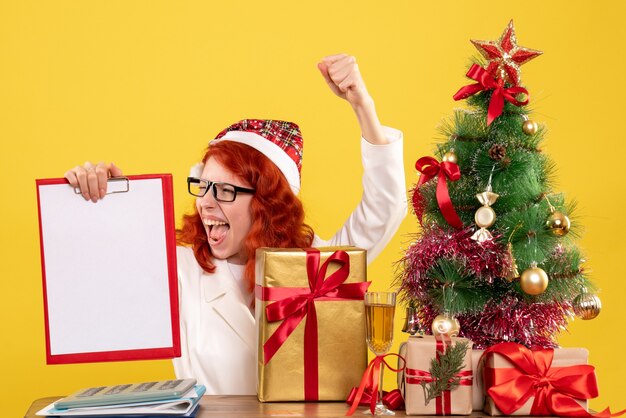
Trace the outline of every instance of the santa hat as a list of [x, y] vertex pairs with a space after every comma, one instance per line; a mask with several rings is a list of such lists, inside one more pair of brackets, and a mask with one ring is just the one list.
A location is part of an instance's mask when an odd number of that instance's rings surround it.
[[[219, 133], [209, 145], [224, 141], [231, 141], [245, 144], [254, 148], [270, 159], [284, 175], [294, 194], [298, 194], [300, 187], [300, 180], [303, 146], [303, 140], [299, 127], [295, 123], [277, 120], [244, 119], [228, 127]], [[191, 172], [202, 171], [203, 167], [195, 166]]]

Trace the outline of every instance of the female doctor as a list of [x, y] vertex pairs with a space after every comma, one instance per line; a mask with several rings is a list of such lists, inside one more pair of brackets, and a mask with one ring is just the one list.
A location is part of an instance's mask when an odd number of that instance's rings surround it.
[[[207, 394], [256, 394], [256, 346], [254, 317], [252, 313], [255, 251], [257, 247], [308, 247], [352, 245], [366, 249], [368, 262], [372, 261], [386, 245], [397, 230], [407, 211], [403, 164], [401, 131], [380, 126], [374, 103], [366, 88], [354, 57], [341, 54], [324, 58], [317, 66], [332, 92], [352, 105], [361, 129], [361, 151], [364, 170], [362, 200], [338, 232], [328, 240], [321, 240], [304, 221], [304, 212], [299, 198], [302, 139], [298, 126], [287, 121], [246, 119], [229, 126], [210, 142], [202, 162], [194, 167], [188, 182], [188, 192], [196, 196], [195, 213], [184, 216], [182, 228], [177, 231], [178, 244], [177, 253], [181, 327], [181, 357], [173, 360], [176, 378], [193, 377], [206, 386]], [[67, 171], [65, 176], [72, 186], [79, 187], [84, 198], [95, 202], [106, 195], [106, 178], [123, 174], [113, 163], [86, 164]]]

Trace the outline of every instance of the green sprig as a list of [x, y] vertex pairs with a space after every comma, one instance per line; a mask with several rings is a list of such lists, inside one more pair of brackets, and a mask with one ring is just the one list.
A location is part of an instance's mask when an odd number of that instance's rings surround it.
[[459, 341], [445, 349], [445, 353], [440, 354], [438, 358], [433, 358], [431, 362], [431, 366], [429, 371], [432, 377], [432, 382], [420, 382], [424, 392], [425, 405], [442, 394], [445, 391], [451, 391], [459, 386], [461, 378], [458, 374], [460, 373], [464, 365], [464, 359], [468, 349], [468, 342], [464, 341]]

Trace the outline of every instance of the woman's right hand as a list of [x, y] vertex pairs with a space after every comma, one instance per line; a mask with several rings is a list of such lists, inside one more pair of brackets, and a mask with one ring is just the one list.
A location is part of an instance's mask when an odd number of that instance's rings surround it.
[[95, 165], [87, 161], [83, 166], [78, 166], [67, 171], [64, 176], [73, 187], [79, 188], [84, 199], [93, 201], [94, 203], [101, 199], [106, 195], [107, 185], [107, 179], [110, 177], [117, 177], [122, 176], [122, 170], [113, 163], [108, 164], [101, 162]]

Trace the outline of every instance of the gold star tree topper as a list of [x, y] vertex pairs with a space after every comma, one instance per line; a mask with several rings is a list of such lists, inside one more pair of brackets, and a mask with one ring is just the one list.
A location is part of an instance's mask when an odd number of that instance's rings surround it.
[[472, 43], [489, 62], [487, 71], [496, 77], [515, 86], [519, 85], [520, 81], [520, 66], [543, 53], [544, 52], [520, 46], [517, 43], [513, 21], [511, 19], [500, 38], [496, 41], [487, 41], [471, 40]]

